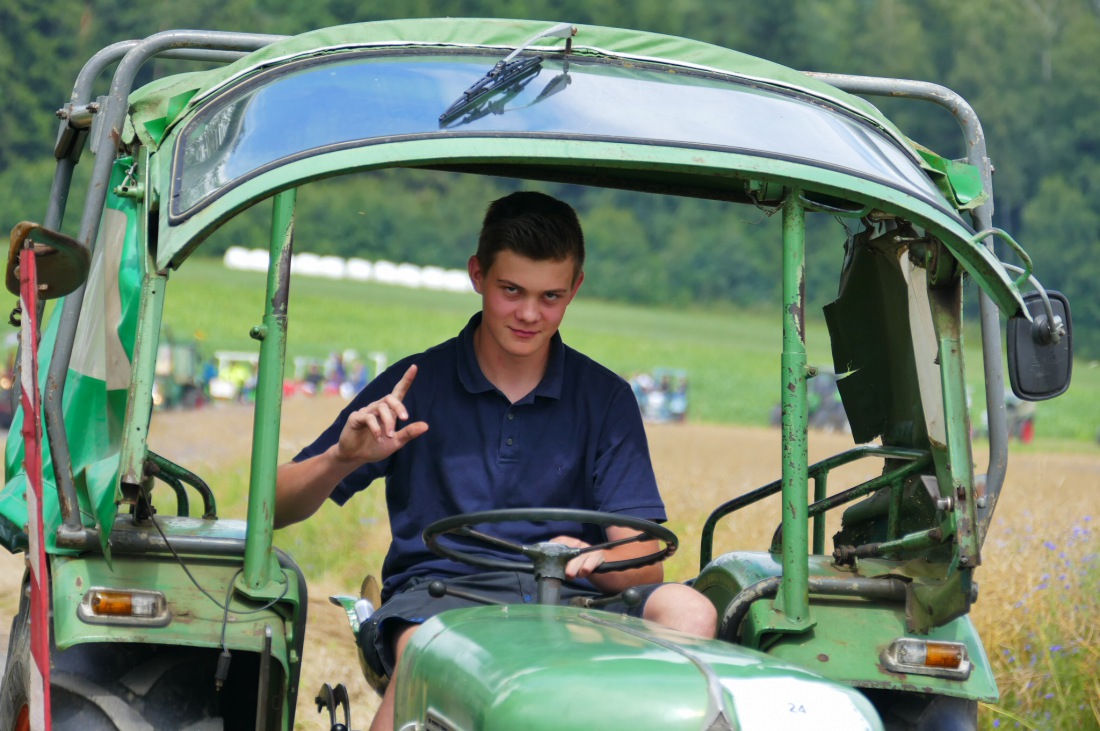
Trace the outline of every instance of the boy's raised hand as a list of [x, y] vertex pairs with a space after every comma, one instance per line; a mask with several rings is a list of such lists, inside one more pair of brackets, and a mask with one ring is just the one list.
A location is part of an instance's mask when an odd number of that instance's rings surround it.
[[422, 421], [411, 423], [398, 430], [398, 423], [410, 418], [403, 401], [417, 373], [417, 365], [410, 366], [390, 394], [352, 413], [341, 433], [335, 456], [342, 461], [354, 462], [358, 465], [382, 460], [391, 455], [409, 442], [425, 433], [429, 428], [427, 423]]

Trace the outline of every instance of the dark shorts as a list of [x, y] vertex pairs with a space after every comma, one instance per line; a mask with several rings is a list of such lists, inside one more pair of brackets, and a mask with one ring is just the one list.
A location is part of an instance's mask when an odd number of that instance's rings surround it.
[[[409, 624], [420, 624], [439, 613], [453, 609], [485, 605], [481, 602], [447, 595], [438, 598], [430, 597], [427, 587], [435, 578], [414, 578], [409, 581], [382, 605], [360, 628], [358, 640], [367, 662], [378, 675], [392, 676], [394, 665], [394, 639], [397, 631]], [[519, 604], [536, 602], [537, 589], [534, 577], [529, 574], [513, 572], [493, 572], [443, 580], [450, 587], [503, 603]], [[600, 610], [641, 618], [647, 599], [662, 583], [636, 587], [642, 596], [642, 601], [631, 607], [619, 600], [601, 606]], [[561, 589], [561, 603], [566, 604], [578, 597], [601, 597], [599, 593], [589, 587], [566, 582]]]

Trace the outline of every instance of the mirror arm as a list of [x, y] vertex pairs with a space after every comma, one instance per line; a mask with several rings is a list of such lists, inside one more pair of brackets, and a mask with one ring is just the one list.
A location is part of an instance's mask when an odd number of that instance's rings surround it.
[[[1066, 333], [1065, 324], [1060, 317], [1055, 315], [1046, 290], [1032, 274], [1028, 271], [1027, 280], [1038, 293], [1043, 303], [1046, 316], [1035, 319], [1032, 331], [1035, 342], [1043, 344], [1057, 344]], [[1023, 273], [1026, 269], [1002, 262], [1004, 268], [1015, 273]]]

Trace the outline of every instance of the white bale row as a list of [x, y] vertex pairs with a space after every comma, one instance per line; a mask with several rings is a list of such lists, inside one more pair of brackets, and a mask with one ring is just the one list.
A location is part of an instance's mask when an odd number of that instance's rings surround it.
[[[358, 258], [344, 259], [336, 256], [303, 253], [292, 256], [291, 275], [370, 281], [407, 287], [458, 292], [473, 292], [466, 270], [449, 269], [433, 266], [422, 266], [406, 263], [395, 263], [383, 260], [372, 262]], [[224, 263], [227, 268], [250, 271], [267, 271], [269, 256], [267, 250], [232, 246], [224, 254]]]

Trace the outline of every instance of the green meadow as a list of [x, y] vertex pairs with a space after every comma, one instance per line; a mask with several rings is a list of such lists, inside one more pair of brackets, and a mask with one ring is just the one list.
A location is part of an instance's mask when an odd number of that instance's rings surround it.
[[[565, 341], [625, 376], [658, 368], [684, 369], [689, 377], [690, 418], [695, 422], [765, 425], [780, 393], [778, 364], [781, 350], [780, 310], [734, 310], [730, 308], [645, 308], [587, 299], [584, 287], [568, 313], [562, 329]], [[323, 358], [331, 352], [353, 349], [362, 354], [383, 352], [390, 363], [455, 335], [480, 304], [475, 294], [438, 292], [371, 283], [297, 276], [292, 279], [287, 362], [298, 356]], [[198, 338], [206, 356], [220, 350], [258, 350], [258, 344], [248, 338], [249, 329], [261, 322], [265, 274], [227, 270], [219, 260], [196, 259], [170, 275], [165, 320], [175, 339]], [[1100, 404], [1100, 363], [1079, 361], [1074, 366], [1073, 385], [1066, 396], [1036, 406], [1037, 441], [1024, 449], [1094, 450], [1100, 421], [1094, 405]], [[968, 330], [967, 363], [975, 427], [979, 424], [985, 399], [977, 330]], [[807, 348], [811, 365], [831, 367], [828, 337], [822, 318], [810, 316], [807, 323]]]

